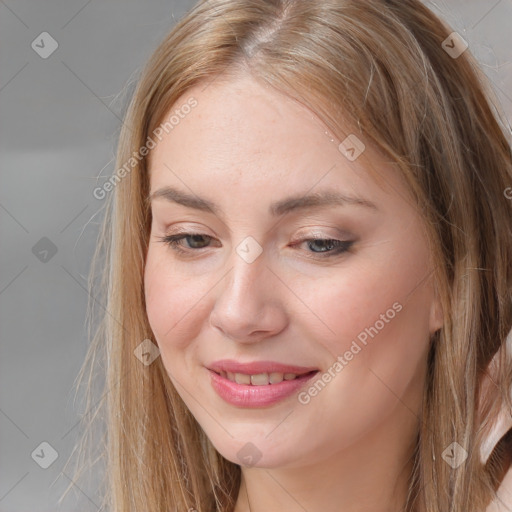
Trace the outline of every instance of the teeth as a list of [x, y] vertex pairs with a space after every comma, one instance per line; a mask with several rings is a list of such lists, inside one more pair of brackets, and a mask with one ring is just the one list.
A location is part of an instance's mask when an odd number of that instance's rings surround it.
[[251, 377], [252, 376], [243, 374], [237, 373], [234, 374], [235, 380], [235, 382], [239, 384], [244, 384], [248, 385], [251, 384]]
[[250, 377], [250, 381], [252, 385], [268, 385], [269, 383], [269, 375], [265, 373], [261, 373], [263, 374], [251, 375]]
[[298, 374], [289, 373], [271, 372], [270, 374], [266, 373], [251, 375], [221, 371], [220, 374], [225, 378], [233, 382], [246, 385], [263, 385], [276, 384], [281, 382], [284, 380], [292, 380], [296, 378]]
[[273, 372], [269, 374], [269, 380], [270, 384], [275, 384], [281, 382], [283, 379], [283, 373], [277, 372]]

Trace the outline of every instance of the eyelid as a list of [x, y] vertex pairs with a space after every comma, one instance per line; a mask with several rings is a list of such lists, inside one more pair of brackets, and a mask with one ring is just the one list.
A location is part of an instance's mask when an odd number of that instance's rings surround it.
[[209, 233], [210, 230], [203, 225], [199, 226], [190, 225], [188, 224], [175, 226], [171, 224], [164, 226], [162, 231], [167, 235], [192, 234], [208, 236], [212, 238], [217, 238], [217, 236]]
[[[313, 239], [337, 239], [343, 241], [353, 240], [355, 237], [353, 234], [335, 227], [327, 227], [323, 228], [317, 227], [302, 227], [292, 236], [292, 241], [300, 241], [306, 238]], [[193, 227], [180, 225], [170, 230], [168, 225], [163, 231], [167, 235], [177, 235], [181, 234], [194, 235], [200, 235], [208, 237], [212, 239], [217, 239], [217, 236], [207, 233], [208, 230], [202, 226], [197, 228]], [[334, 229], [336, 233], [330, 234], [325, 231], [327, 229]]]
[[[311, 242], [315, 243], [319, 241], [328, 241], [333, 242], [334, 247], [327, 251], [304, 251], [304, 257], [314, 262], [329, 261], [336, 258], [341, 258], [344, 254], [349, 252], [353, 246], [358, 241], [349, 236], [347, 240], [343, 237], [333, 237], [322, 235], [318, 236], [318, 232], [316, 235], [306, 235], [290, 242], [290, 246], [294, 248], [303, 244], [309, 245]], [[184, 239], [197, 236], [216, 241], [216, 238], [204, 233], [188, 231], [175, 232], [162, 237], [157, 237], [158, 241], [166, 244], [179, 257], [187, 259], [193, 258], [208, 250], [211, 246], [196, 248], [185, 248], [179, 243]]]
[[[304, 239], [305, 237], [314, 238], [321, 238], [326, 239], [331, 238], [335, 239], [346, 240], [353, 239], [355, 235], [347, 231], [338, 228], [332, 227], [326, 227], [322, 228], [316, 227], [309, 228], [305, 227], [298, 230], [293, 236], [294, 240], [296, 238]], [[334, 230], [334, 233], [330, 234], [327, 230]]]

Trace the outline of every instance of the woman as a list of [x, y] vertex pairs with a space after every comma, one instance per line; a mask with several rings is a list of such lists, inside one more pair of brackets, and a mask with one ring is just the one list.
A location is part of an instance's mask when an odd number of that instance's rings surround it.
[[[129, 108], [120, 138], [116, 175], [95, 196], [108, 195], [105, 222], [96, 258], [104, 268], [106, 311], [87, 362], [100, 361], [103, 348], [107, 369], [107, 490], [105, 503], [111, 511], [172, 510], [239, 512], [271, 510], [479, 512], [496, 505], [511, 462], [512, 367], [505, 340], [512, 327], [512, 167], [510, 147], [486, 97], [485, 80], [463, 40], [418, 1], [350, 0], [317, 1], [210, 0], [199, 3], [166, 37], [147, 64]], [[489, 441], [493, 428], [501, 442]]]

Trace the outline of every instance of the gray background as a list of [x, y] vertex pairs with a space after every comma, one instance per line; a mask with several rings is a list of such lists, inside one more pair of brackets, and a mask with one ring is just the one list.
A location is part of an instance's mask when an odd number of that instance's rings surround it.
[[[92, 481], [90, 488], [76, 485], [61, 507], [56, 506], [58, 497], [69, 482], [69, 475], [62, 471], [81, 430], [77, 423], [84, 408], [73, 402], [75, 378], [84, 358], [88, 343], [84, 320], [87, 302], [86, 279], [101, 216], [102, 201], [95, 199], [91, 191], [113, 173], [115, 146], [128, 94], [142, 65], [173, 24], [195, 3], [190, 1], [94, 0], [53, 1], [29, 0], [0, 0], [0, 226], [2, 241], [0, 257], [0, 433], [0, 512], [73, 510], [97, 512], [100, 501]], [[448, 0], [436, 3], [426, 2], [464, 37], [489, 76], [509, 121], [512, 117], [512, 0]], [[30, 45], [42, 32], [47, 32], [59, 43], [56, 51], [44, 60]], [[31, 455], [36, 449], [40, 462], [51, 454], [47, 448], [37, 448], [45, 440], [57, 451], [58, 457], [47, 470], [39, 466]]]

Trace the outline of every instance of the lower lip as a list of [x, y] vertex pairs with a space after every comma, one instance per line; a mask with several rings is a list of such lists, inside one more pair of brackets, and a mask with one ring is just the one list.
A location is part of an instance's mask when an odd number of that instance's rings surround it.
[[309, 373], [292, 380], [284, 380], [277, 384], [263, 385], [259, 386], [239, 384], [221, 376], [211, 370], [208, 370], [211, 376], [211, 382], [212, 386], [219, 396], [229, 403], [236, 406], [249, 408], [252, 407], [262, 407], [271, 405], [280, 401], [288, 397], [298, 391], [319, 372]]

